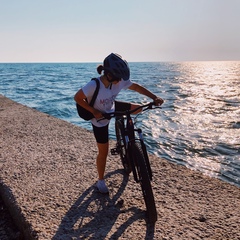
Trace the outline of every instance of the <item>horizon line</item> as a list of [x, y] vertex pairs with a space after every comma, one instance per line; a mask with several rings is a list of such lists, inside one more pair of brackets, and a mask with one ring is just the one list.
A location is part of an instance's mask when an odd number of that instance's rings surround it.
[[[39, 61], [28, 62], [23, 61], [9, 62], [1, 62], [0, 60], [0, 64], [51, 64], [51, 63], [55, 64], [59, 63], [60, 64], [72, 64], [89, 63], [96, 63], [100, 64], [103, 62], [95, 61], [78, 61], [80, 62], [74, 61], [45, 61], [47, 62]], [[146, 61], [126, 61], [129, 63], [171, 63], [196, 62], [239, 62], [240, 60], [184, 60], [166, 61], [153, 61], [150, 60]]]

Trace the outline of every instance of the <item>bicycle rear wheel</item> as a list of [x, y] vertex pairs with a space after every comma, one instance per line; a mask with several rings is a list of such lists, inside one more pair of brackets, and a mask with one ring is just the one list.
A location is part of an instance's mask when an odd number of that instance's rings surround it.
[[120, 155], [121, 161], [125, 171], [128, 175], [131, 171], [131, 169], [127, 154], [126, 147], [126, 141], [124, 135], [124, 130], [123, 123], [121, 119], [117, 120], [116, 119], [115, 126], [116, 135], [117, 143], [117, 151]]
[[148, 222], [153, 223], [157, 221], [157, 214], [155, 202], [151, 184], [150, 179], [147, 168], [143, 152], [140, 143], [136, 142], [132, 144], [131, 149], [131, 156], [133, 161], [136, 168], [136, 170], [141, 187], [145, 202], [147, 213]]

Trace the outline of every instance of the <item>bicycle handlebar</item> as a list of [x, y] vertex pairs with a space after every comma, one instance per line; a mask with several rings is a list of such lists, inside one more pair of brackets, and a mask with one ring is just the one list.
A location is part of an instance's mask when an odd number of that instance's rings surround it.
[[[142, 109], [142, 111], [145, 111], [149, 109], [161, 108], [160, 106], [156, 106], [154, 102], [150, 102], [150, 103], [142, 105], [132, 110], [122, 111], [117, 111], [109, 113], [103, 113], [103, 118], [98, 119], [97, 122], [101, 121], [102, 120], [106, 119], [110, 120], [112, 118], [117, 116], [121, 116], [129, 114], [130, 115], [136, 111], [140, 109]], [[154, 108], [152, 107], [155, 106]]]

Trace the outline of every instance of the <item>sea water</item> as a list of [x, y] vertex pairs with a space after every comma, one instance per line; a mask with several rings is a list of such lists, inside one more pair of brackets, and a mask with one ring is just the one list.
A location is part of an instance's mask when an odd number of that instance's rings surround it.
[[[138, 117], [137, 125], [143, 129], [144, 137], [149, 152], [167, 160], [221, 179], [235, 185], [240, 186], [240, 62], [157, 62], [147, 63], [129, 63], [131, 70], [131, 80], [144, 86], [155, 94], [163, 98], [165, 102], [160, 110], [150, 111]], [[98, 76], [96, 69], [98, 63], [9, 63], [0, 65], [0, 93], [13, 100], [23, 104], [85, 128], [91, 130], [91, 124], [80, 119], [77, 114], [73, 95], [92, 78]], [[118, 100], [140, 103], [146, 103], [152, 99], [126, 89], [118, 95]], [[110, 138], [115, 138], [113, 120], [110, 125]]]

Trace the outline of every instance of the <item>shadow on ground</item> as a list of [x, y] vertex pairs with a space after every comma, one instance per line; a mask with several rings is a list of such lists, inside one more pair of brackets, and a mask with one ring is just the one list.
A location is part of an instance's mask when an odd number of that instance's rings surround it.
[[[127, 228], [136, 221], [145, 220], [145, 211], [140, 210], [137, 206], [133, 207], [127, 209], [123, 207], [124, 201], [121, 197], [124, 190], [128, 182], [128, 178], [123, 170], [117, 170], [107, 174], [106, 178], [114, 177], [117, 173], [122, 175], [122, 182], [117, 192], [112, 196], [100, 194], [94, 185], [88, 188], [77, 200], [71, 207], [64, 217], [55, 235], [52, 239], [54, 240], [73, 239], [119, 239], [123, 234], [132, 237], [135, 235], [133, 232], [125, 233]], [[146, 235], [145, 239], [153, 239], [154, 235], [154, 225], [146, 224]], [[121, 220], [117, 219], [121, 217]]]

